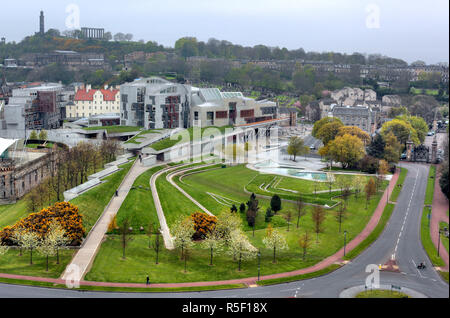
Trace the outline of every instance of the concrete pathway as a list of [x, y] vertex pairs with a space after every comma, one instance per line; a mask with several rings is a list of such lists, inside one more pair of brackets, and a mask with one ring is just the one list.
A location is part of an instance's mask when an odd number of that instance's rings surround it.
[[[81, 281], [79, 285], [92, 286], [114, 287], [129, 288], [172, 288], [187, 287], [210, 286], [233, 284], [241, 284], [254, 285], [257, 281], [257, 277], [248, 277], [250, 278], [220, 281], [195, 282], [185, 283], [168, 283], [152, 284], [149, 286], [145, 284], [133, 283], [118, 283]], [[386, 192], [390, 196], [399, 177], [399, 170], [397, 170], [390, 182], [389, 188], [385, 192], [369, 222], [361, 233], [357, 235], [354, 239], [347, 244], [346, 252], [350, 252], [368, 237], [376, 227], [381, 217], [387, 202], [382, 198], [386, 196]], [[294, 271], [263, 276], [260, 278], [263, 280], [295, 276], [315, 272], [337, 263], [342, 264], [343, 248], [340, 251], [320, 262], [310, 267]], [[0, 274], [0, 277], [24, 280], [32, 280], [44, 282], [48, 282], [58, 284], [65, 284], [65, 280], [61, 279], [56, 279], [5, 274]], [[159, 174], [179, 168], [178, 166], [170, 169], [165, 169], [159, 172]], [[158, 177], [155, 177], [152, 184], [154, 185], [154, 181]]]
[[144, 167], [137, 159], [123, 180], [118, 189], [118, 197], [114, 196], [108, 204], [94, 226], [91, 230], [83, 243], [82, 247], [78, 251], [72, 260], [68, 265], [61, 277], [63, 279], [71, 279], [77, 281], [81, 280], [89, 270], [101, 245], [103, 239], [113, 218], [117, 213], [128, 194], [137, 177], [152, 167]]
[[[433, 244], [438, 249], [439, 233], [439, 223], [444, 222], [449, 223], [449, 218], [447, 212], [449, 209], [449, 202], [442, 191], [439, 182], [440, 175], [436, 172], [435, 183], [435, 187], [432, 206], [432, 214], [430, 222], [430, 232]], [[445, 268], [440, 268], [445, 271], [449, 271], [449, 254], [442, 242], [443, 238], [441, 236], [439, 251], [440, 256], [446, 264]]]
[[179, 191], [186, 197], [196, 205], [203, 211], [209, 215], [214, 216], [213, 214], [197, 201], [193, 198], [174, 182], [173, 179], [174, 177], [187, 172], [194, 170], [211, 166], [218, 165], [215, 163], [211, 164], [209, 164], [198, 166], [193, 167], [177, 171], [171, 173], [166, 176], [166, 180]]

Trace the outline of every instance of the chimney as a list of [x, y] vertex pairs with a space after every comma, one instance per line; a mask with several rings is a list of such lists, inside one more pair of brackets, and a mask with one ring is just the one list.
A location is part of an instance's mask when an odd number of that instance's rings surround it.
[[86, 90], [87, 92], [91, 90], [91, 84], [89, 84], [86, 86]]
[[104, 85], [104, 90], [108, 90], [108, 85]]

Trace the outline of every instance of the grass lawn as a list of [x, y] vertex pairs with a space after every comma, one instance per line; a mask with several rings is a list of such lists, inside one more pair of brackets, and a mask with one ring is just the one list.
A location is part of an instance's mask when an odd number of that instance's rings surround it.
[[126, 126], [99, 126], [95, 127], [86, 127], [82, 129], [90, 131], [95, 130], [105, 130], [109, 133], [116, 133], [133, 132], [141, 130], [142, 127]]
[[141, 226], [143, 227], [145, 232], [146, 232], [150, 223], [157, 225], [159, 223], [149, 183], [151, 176], [158, 171], [164, 168], [162, 165], [151, 169], [147, 171], [137, 178], [133, 186], [119, 210], [116, 219], [119, 226], [125, 217], [129, 218], [130, 225], [133, 229], [133, 233], [138, 233]]
[[394, 189], [393, 190], [390, 197], [390, 201], [392, 202], [396, 202], [399, 195], [401, 191], [403, 183], [407, 175], [408, 171], [408, 170], [404, 168], [400, 168], [401, 170], [400, 174]]
[[436, 170], [436, 166], [432, 165], [433, 166], [430, 166], [429, 176], [428, 176], [426, 192], [425, 197], [425, 205], [431, 205], [433, 201], [434, 192], [435, 182]]
[[11, 249], [4, 255], [0, 255], [0, 273], [43, 277], [58, 278], [62, 273], [71, 259], [75, 250], [60, 250], [60, 265], [56, 264], [56, 256], [49, 258], [49, 272], [46, 271], [46, 257], [42, 256], [35, 250], [33, 252], [33, 265], [30, 265], [30, 255], [29, 251], [23, 251], [22, 256], [19, 256], [19, 250]]
[[27, 196], [18, 201], [14, 204], [8, 205], [0, 205], [0, 229], [2, 229], [6, 226], [11, 226], [15, 224], [18, 220], [27, 216], [31, 213], [27, 206]]
[[[449, 249], [449, 238], [447, 237], [442, 233], [441, 236], [441, 241], [445, 247], [448, 253]], [[440, 222], [440, 229], [449, 228], [448, 223], [444, 222]]]
[[408, 295], [400, 292], [387, 290], [371, 290], [369, 291], [365, 291], [360, 293], [355, 296], [355, 298], [412, 298]]
[[[28, 144], [25, 146], [28, 148], [34, 149], [36, 149], [42, 144], [30, 144], [32, 143]], [[46, 148], [53, 148], [54, 144], [52, 143], [47, 143], [46, 146]]]
[[429, 209], [425, 206], [422, 213], [420, 233], [422, 244], [431, 261], [434, 266], [438, 266], [440, 267], [445, 266], [445, 262], [443, 261], [441, 257], [437, 256], [437, 250], [433, 243], [431, 239], [428, 216], [427, 218]]
[[137, 135], [125, 142], [127, 144], [141, 144], [140, 139], [143, 139], [144, 137], [144, 135], [149, 134], [160, 133], [160, 130], [153, 129], [151, 130], [146, 130], [141, 132]]
[[[143, 282], [148, 274], [151, 282], [181, 282], [222, 280], [257, 276], [257, 259], [242, 262], [242, 270], [238, 272], [238, 264], [232, 257], [224, 253], [214, 256], [214, 266], [209, 266], [209, 250], [200, 249], [199, 243], [193, 248], [187, 266], [188, 272], [184, 274], [184, 262], [180, 260], [180, 251], [170, 251], [163, 249], [160, 255], [160, 265], [155, 265], [155, 251], [148, 248], [149, 240], [146, 235], [134, 235], [127, 249], [127, 259], [122, 260], [122, 249], [119, 236], [110, 234], [103, 244], [86, 279], [96, 281], [133, 282]], [[301, 220], [300, 227], [296, 229], [296, 217], [292, 219], [289, 233], [287, 229], [287, 223], [283, 218], [288, 210], [293, 211], [295, 206], [283, 203], [283, 210], [271, 220], [286, 240], [290, 249], [277, 252], [277, 262], [273, 263], [273, 250], [265, 247], [262, 241], [266, 234], [264, 218], [264, 207], [259, 214], [261, 224], [254, 235], [246, 223], [243, 227], [252, 244], [261, 251], [261, 275], [291, 271], [311, 266], [340, 250], [344, 242], [343, 230], [347, 230], [347, 240], [351, 240], [363, 230], [374, 211], [382, 194], [380, 191], [370, 202], [367, 211], [365, 207], [365, 200], [351, 196], [348, 201], [348, 212], [343, 222], [340, 234], [334, 211], [328, 210], [323, 226], [323, 230], [318, 237], [314, 233], [310, 207], [307, 208], [308, 212]], [[254, 176], [256, 172], [241, 166], [208, 171], [183, 178], [183, 188], [213, 213], [228, 208], [221, 205], [214, 200], [205, 200], [206, 196], [203, 191], [209, 191], [240, 202], [248, 200], [248, 195], [242, 189]], [[165, 180], [164, 174], [157, 181], [158, 190], [169, 225], [181, 215], [188, 215], [199, 209], [185, 198]], [[311, 234], [311, 246], [304, 261], [301, 256], [301, 251], [298, 245], [298, 238], [306, 230]], [[261, 200], [259, 206], [269, 205]]]
[[71, 203], [78, 206], [80, 213], [83, 217], [83, 224], [86, 230], [86, 235], [94, 225], [115, 193], [119, 186], [133, 164], [134, 161], [132, 161], [119, 167], [123, 169], [103, 179], [105, 182], [73, 199]]
[[[157, 151], [158, 151], [169, 148], [174, 146], [182, 140], [182, 137], [183, 133], [181, 132], [162, 140], [151, 145], [150, 147]], [[211, 128], [216, 128], [223, 134], [227, 128], [233, 128], [230, 126], [226, 126], [222, 127], [209, 127], [201, 128], [201, 134], [200, 138], [204, 137], [203, 135], [206, 129]], [[185, 129], [188, 131], [190, 137], [190, 141], [195, 140], [194, 137], [194, 128], [190, 127], [192, 128]]]

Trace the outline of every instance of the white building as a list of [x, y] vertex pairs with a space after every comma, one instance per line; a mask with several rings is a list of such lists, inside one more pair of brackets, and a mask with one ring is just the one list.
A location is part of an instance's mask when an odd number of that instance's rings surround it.
[[67, 105], [66, 110], [66, 119], [76, 119], [94, 116], [104, 114], [120, 114], [120, 90], [106, 87], [103, 89], [91, 89], [90, 84], [86, 88], [82, 87], [77, 90], [74, 99], [73, 105]]
[[135, 80], [134, 82], [121, 85], [121, 125], [132, 126], [140, 126], [148, 129], [163, 128], [169, 129], [174, 128], [187, 128], [195, 126], [205, 127], [210, 126], [215, 126], [219, 127], [252, 123], [277, 118], [277, 104], [268, 100], [260, 101], [245, 97], [239, 92], [222, 92], [216, 88], [198, 88], [187, 85], [173, 83], [157, 77]]

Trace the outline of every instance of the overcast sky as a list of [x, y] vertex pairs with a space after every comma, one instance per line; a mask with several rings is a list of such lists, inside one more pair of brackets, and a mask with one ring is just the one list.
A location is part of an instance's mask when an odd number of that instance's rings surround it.
[[419, 59], [430, 64], [449, 61], [449, 0], [359, 0], [166, 0], [33, 0], [16, 0], [1, 2], [0, 36], [5, 36], [8, 41], [19, 41], [39, 30], [39, 10], [45, 10], [45, 28], [56, 28], [63, 31], [68, 29], [66, 22], [70, 13], [65, 13], [68, 6], [74, 3], [80, 10], [80, 26], [93, 27], [101, 27], [113, 33], [121, 32], [133, 34], [135, 40], [152, 40], [164, 45], [173, 47], [176, 40], [184, 36], [193, 36], [202, 41], [206, 41], [211, 37], [246, 46], [261, 44], [269, 46], [292, 49], [303, 48], [307, 51], [332, 51], [346, 53], [377, 53], [406, 60], [409, 63]]

